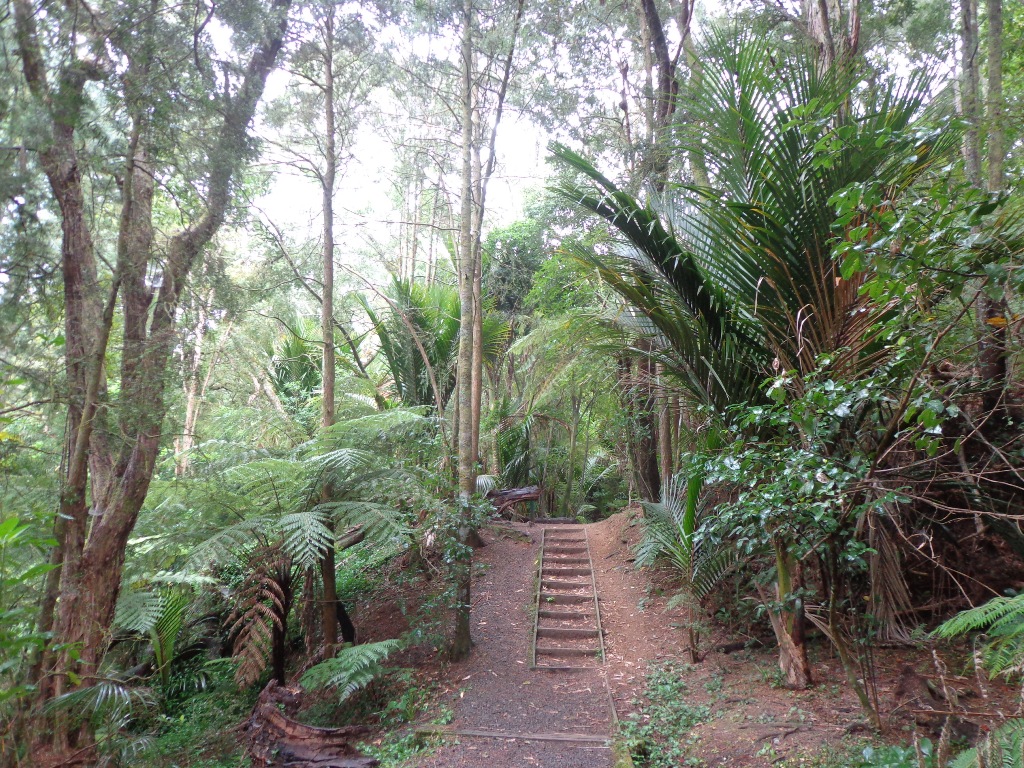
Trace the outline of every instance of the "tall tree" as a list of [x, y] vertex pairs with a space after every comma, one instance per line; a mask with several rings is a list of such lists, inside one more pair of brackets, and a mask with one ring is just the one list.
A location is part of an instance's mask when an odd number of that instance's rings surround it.
[[[322, 262], [323, 288], [321, 308], [322, 360], [321, 426], [325, 431], [335, 423], [335, 387], [336, 381], [334, 325], [334, 271], [335, 249], [334, 224], [334, 201], [338, 160], [334, 68], [336, 6], [332, 2], [323, 11], [320, 29], [322, 33], [323, 100], [324, 106], [324, 168], [321, 180], [323, 241]], [[338, 602], [335, 567], [334, 525], [329, 525], [332, 536], [325, 549], [320, 564], [324, 592], [322, 618], [326, 656], [332, 656], [338, 639]], [[325, 503], [331, 500], [332, 490], [329, 483], [324, 486], [321, 499]]]
[[[1004, 190], [1005, 132], [1003, 124], [1003, 17], [1002, 0], [986, 0], [988, 36], [986, 114], [987, 140], [987, 189], [989, 193], [1000, 193]], [[981, 322], [981, 334], [979, 342], [979, 374], [982, 379], [992, 383], [983, 391], [983, 404], [986, 411], [997, 412], [1005, 395], [1009, 376], [1007, 338], [1009, 311], [1003, 286], [992, 286], [993, 290], [983, 291], [980, 300], [979, 311]], [[975, 93], [974, 106], [977, 111], [974, 116], [979, 118], [980, 102]], [[980, 184], [980, 171], [977, 179], [972, 179], [972, 183]], [[972, 65], [977, 66], [976, 56]]]
[[[60, 567], [49, 582], [40, 623], [55, 639], [41, 666], [40, 694], [45, 699], [60, 695], [71, 686], [93, 684], [106, 649], [128, 540], [148, 490], [162, 442], [169, 372], [177, 341], [178, 311], [190, 272], [228, 215], [235, 180], [249, 152], [248, 128], [285, 38], [289, 0], [276, 0], [254, 9], [262, 22], [237, 36], [243, 61], [222, 61], [219, 68], [230, 73], [222, 84], [212, 60], [214, 47], [189, 10], [153, 2], [138, 6], [47, 4], [45, 16], [26, 0], [14, 0], [15, 29], [22, 75], [36, 102], [41, 135], [34, 140], [41, 167], [60, 210], [62, 230], [61, 261], [65, 306], [68, 456], [54, 532], [57, 543], [51, 560]], [[117, 236], [114, 268], [104, 276], [96, 247], [99, 223], [86, 203], [91, 174], [110, 150], [92, 140], [85, 123], [103, 103], [123, 104], [120, 168], [115, 171], [119, 190], [104, 201], [116, 208]], [[179, 203], [187, 224], [169, 237], [158, 232], [154, 218], [160, 195], [156, 181], [185, 165], [196, 184]], [[170, 109], [181, 110], [183, 101], [190, 102], [210, 142], [185, 149], [182, 136], [160, 119]], [[62, 725], [42, 736], [56, 752], [90, 748], [89, 724], [80, 731]], [[120, 365], [115, 386], [108, 387], [106, 358], [118, 306], [120, 310]], [[107, 97], [94, 101], [97, 90]]]
[[456, 621], [450, 656], [457, 661], [468, 656], [471, 647], [470, 626], [471, 566], [469, 500], [476, 489], [476, 457], [472, 449], [476, 441], [473, 434], [473, 386], [475, 307], [474, 299], [476, 222], [473, 203], [473, 145], [475, 137], [473, 79], [475, 9], [472, 0], [463, 0], [462, 31], [460, 54], [461, 78], [461, 197], [459, 254], [457, 267], [460, 302], [460, 334], [457, 369], [457, 405], [459, 493], [465, 512], [457, 534], [461, 549], [456, 588]]
[[[960, 0], [960, 65], [961, 69], [960, 90], [961, 113], [967, 124], [963, 146], [964, 170], [968, 183], [976, 189], [997, 192], [1002, 191], [1005, 150], [1003, 145], [1002, 110], [1002, 0], [985, 0], [988, 19], [988, 99], [981, 98], [981, 64], [982, 54], [979, 27], [979, 0]], [[1008, 375], [1007, 360], [1007, 306], [998, 286], [988, 286], [979, 292], [977, 310], [978, 334], [978, 375], [986, 384], [982, 392], [982, 403], [986, 413], [993, 413], [999, 408], [1005, 393]], [[983, 169], [983, 127], [988, 129], [988, 173]], [[984, 119], [987, 102], [988, 120]], [[987, 422], [994, 426], [1001, 420]]]
[[[271, 124], [279, 132], [274, 142], [281, 163], [296, 169], [319, 186], [321, 205], [320, 289], [313, 287], [315, 276], [302, 273], [289, 256], [289, 264], [295, 266], [296, 277], [320, 305], [321, 367], [321, 428], [326, 430], [334, 424], [336, 403], [336, 331], [340, 331], [351, 352], [356, 369], [362, 377], [369, 378], [353, 336], [335, 315], [335, 290], [336, 234], [335, 205], [339, 176], [349, 158], [360, 115], [372, 91], [367, 73], [374, 65], [367, 32], [358, 15], [342, 13], [334, 2], [312, 4], [301, 41], [289, 63], [293, 86], [287, 96], [275, 102], [271, 111]], [[339, 620], [345, 642], [355, 641], [354, 628], [337, 596], [334, 541], [328, 542], [319, 563], [322, 590], [321, 615], [325, 652], [329, 657], [337, 644]], [[275, 239], [283, 256], [289, 248], [278, 232]], [[325, 485], [320, 501], [331, 502], [332, 489]]]

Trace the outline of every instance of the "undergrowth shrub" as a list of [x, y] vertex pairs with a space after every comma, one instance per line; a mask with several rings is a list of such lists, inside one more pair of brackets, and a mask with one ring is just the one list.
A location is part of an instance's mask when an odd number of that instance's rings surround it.
[[652, 665], [646, 677], [647, 683], [645, 690], [646, 703], [634, 702], [638, 710], [620, 722], [618, 740], [629, 752], [637, 768], [675, 768], [692, 763], [689, 748], [688, 736], [694, 727], [711, 719], [711, 712], [708, 706], [697, 706], [687, 703], [687, 686], [681, 675], [683, 668], [670, 662]]

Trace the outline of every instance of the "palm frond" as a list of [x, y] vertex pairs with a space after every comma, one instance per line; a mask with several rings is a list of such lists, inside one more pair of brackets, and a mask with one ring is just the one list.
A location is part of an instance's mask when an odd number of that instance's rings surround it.
[[51, 699], [43, 706], [46, 713], [69, 712], [80, 722], [87, 719], [97, 723], [107, 723], [114, 729], [123, 728], [139, 715], [156, 707], [156, 701], [151, 692], [147, 689], [110, 680], [100, 680], [92, 685], [78, 687], [60, 696]]
[[836, 211], [834, 196], [851, 186], [868, 185], [881, 189], [887, 206], [897, 205], [902, 193], [932, 165], [946, 157], [957, 146], [956, 129], [932, 130], [921, 120], [929, 83], [923, 73], [864, 89], [860, 72], [851, 66], [819, 71], [811, 51], [777, 45], [770, 37], [725, 28], [710, 33], [701, 53], [702, 78], [681, 106], [687, 122], [677, 127], [679, 152], [699, 154], [706, 159], [710, 186], [678, 185], [644, 200], [626, 193], [579, 154], [555, 143], [551, 153], [577, 178], [564, 180], [553, 190], [564, 199], [605, 219], [616, 239], [591, 248], [572, 242], [563, 247], [569, 254], [592, 267], [627, 304], [621, 320], [653, 343], [653, 356], [697, 398], [724, 417], [730, 404], [759, 402], [764, 396], [758, 384], [778, 369], [808, 374], [827, 353], [838, 373], [853, 379], [876, 366], [886, 352], [877, 335], [891, 308], [872, 304], [861, 292], [863, 276], [843, 277], [833, 256], [834, 243], [849, 236]]
[[667, 560], [682, 579], [682, 592], [698, 601], [706, 597], [739, 561], [739, 551], [735, 548], [708, 538], [702, 538], [697, 535], [702, 520], [708, 512], [708, 501], [712, 494], [706, 492], [703, 478], [697, 473], [688, 478], [681, 474], [673, 476], [663, 485], [661, 502], [642, 502], [644, 513], [644, 535], [636, 550], [636, 566], [641, 567], [650, 566], [662, 559]]

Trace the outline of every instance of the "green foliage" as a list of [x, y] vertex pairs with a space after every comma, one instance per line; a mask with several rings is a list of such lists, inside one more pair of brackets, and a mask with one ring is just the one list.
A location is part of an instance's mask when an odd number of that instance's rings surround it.
[[645, 692], [647, 703], [640, 706], [637, 712], [620, 722], [617, 740], [627, 748], [637, 768], [674, 768], [692, 764], [686, 740], [693, 728], [711, 718], [710, 708], [703, 706], [695, 706], [687, 703], [687, 687], [681, 676], [685, 668], [669, 663], [652, 666], [646, 677], [647, 681]]
[[[22, 698], [32, 693], [36, 688], [25, 680], [25, 662], [31, 655], [42, 651], [47, 638], [35, 629], [35, 612], [27, 599], [31, 591], [54, 566], [27, 556], [39, 549], [52, 545], [52, 540], [38, 537], [33, 526], [20, 521], [18, 517], [12, 516], [0, 521], [0, 715], [4, 715]], [[0, 754], [3, 754], [3, 737], [0, 735]]]
[[977, 632], [985, 633], [981, 642], [981, 659], [985, 667], [991, 675], [1018, 675], [1024, 672], [1024, 594], [1011, 597], [997, 597], [982, 605], [962, 612], [945, 622], [934, 631], [938, 637], [951, 638]]
[[855, 764], [857, 768], [940, 768], [937, 764], [934, 746], [929, 739], [920, 739], [910, 746], [898, 746], [866, 747], [862, 752], [860, 761]]
[[[831, 354], [831, 366], [852, 378], [875, 361], [874, 329], [887, 312], [884, 306], [865, 303], [858, 279], [840, 279], [832, 254], [834, 242], [846, 236], [832, 198], [851, 185], [876, 182], [893, 202], [932, 164], [946, 157], [956, 146], [956, 131], [934, 132], [919, 121], [928, 85], [919, 75], [866, 91], [860, 90], [860, 73], [840, 66], [823, 73], [807, 50], [775, 47], [768, 35], [713, 33], [700, 56], [705, 65], [698, 86], [684, 102], [688, 116], [678, 150], [701, 154], [711, 175], [711, 188], [680, 186], [664, 199], [636, 200], [568, 147], [554, 146], [555, 157], [585, 177], [585, 183], [564, 182], [554, 191], [604, 219], [622, 239], [599, 249], [570, 245], [570, 251], [591, 267], [623, 298], [635, 316], [635, 331], [652, 339], [658, 361], [697, 399], [722, 417], [734, 403], [764, 403], [760, 382], [774, 369], [811, 372], [820, 355]], [[764, 61], [774, 61], [788, 76], [781, 78]]]
[[[863, 569], [867, 547], [854, 535], [853, 524], [868, 513], [885, 514], [886, 505], [899, 498], [895, 493], [877, 489], [870, 491], [863, 485], [871, 468], [870, 438], [887, 424], [885, 406], [893, 401], [893, 386], [898, 386], [890, 368], [858, 381], [842, 381], [815, 374], [807, 377], [800, 392], [789, 392], [792, 373], [770, 381], [764, 389], [771, 404], [733, 408], [732, 438], [725, 449], [714, 456], [707, 469], [710, 481], [728, 483], [738, 491], [734, 501], [720, 506], [712, 524], [721, 536], [728, 536], [743, 553], [759, 553], [776, 541], [787, 541], [792, 555], [799, 559], [828, 540], [835, 545], [846, 568]], [[741, 439], [741, 435], [758, 435], [759, 439]]]
[[301, 680], [303, 686], [314, 689], [331, 688], [337, 691], [339, 703], [344, 701], [357, 691], [365, 687], [384, 671], [381, 664], [392, 653], [401, 647], [400, 640], [386, 640], [378, 642], [352, 646], [348, 645], [338, 649], [334, 657], [312, 667], [304, 674]]
[[89, 720], [95, 728], [116, 731], [124, 728], [137, 719], [141, 718], [156, 707], [156, 700], [149, 690], [113, 680], [100, 680], [91, 685], [78, 687], [58, 697], [49, 700], [44, 708], [47, 713], [61, 713], [76, 725]]
[[713, 494], [705, 491], [703, 479], [698, 474], [688, 479], [682, 475], [676, 475], [663, 484], [661, 502], [642, 502], [644, 513], [644, 537], [636, 549], [636, 563], [639, 567], [652, 565], [660, 558], [666, 559], [678, 573], [682, 580], [682, 588], [689, 598], [698, 601], [706, 597], [737, 562], [738, 554], [736, 548], [724, 545], [711, 538], [696, 538], [697, 530], [708, 514]]
[[951, 768], [1021, 768], [1024, 764], [1024, 720], [1014, 719], [1005, 722], [989, 733], [982, 737], [977, 746], [962, 753], [951, 764]]
[[[360, 301], [379, 339], [383, 358], [398, 401], [407, 406], [436, 406], [438, 399], [444, 405], [454, 393], [461, 305], [457, 289], [440, 283], [428, 284], [394, 278], [386, 291], [379, 295], [387, 306], [379, 313], [365, 297], [360, 296]], [[508, 324], [493, 312], [493, 302], [484, 302], [483, 341], [485, 359], [492, 362], [503, 348], [509, 333]], [[438, 389], [435, 393], [431, 375]]]
[[542, 221], [527, 219], [489, 232], [482, 247], [485, 262], [482, 280], [484, 293], [494, 301], [495, 309], [510, 318], [516, 318], [524, 311], [533, 283], [534, 275], [543, 262], [546, 254]]
[[249, 759], [238, 739], [235, 729], [252, 711], [259, 691], [255, 689], [238, 689], [232, 679], [232, 668], [223, 666], [211, 672], [209, 686], [179, 701], [174, 701], [150, 723], [152, 735], [146, 739], [139, 754], [127, 764], [151, 766], [155, 768], [239, 768], [249, 764]]

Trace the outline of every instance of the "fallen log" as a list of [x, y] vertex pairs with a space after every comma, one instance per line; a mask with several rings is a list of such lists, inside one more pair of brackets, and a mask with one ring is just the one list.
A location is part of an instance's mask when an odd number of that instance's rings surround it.
[[353, 745], [354, 740], [370, 733], [366, 726], [348, 726], [340, 728], [322, 728], [306, 725], [290, 718], [287, 713], [295, 714], [298, 703], [298, 692], [278, 685], [276, 681], [271, 681], [261, 693], [252, 714], [243, 727], [246, 738], [248, 751], [253, 760], [253, 765], [276, 766], [283, 768], [371, 768], [380, 764], [375, 758], [363, 756]]
[[541, 496], [541, 489], [537, 486], [529, 486], [524, 488], [498, 489], [492, 489], [485, 496], [495, 504], [497, 512], [500, 514], [510, 507], [521, 502], [539, 500]]

